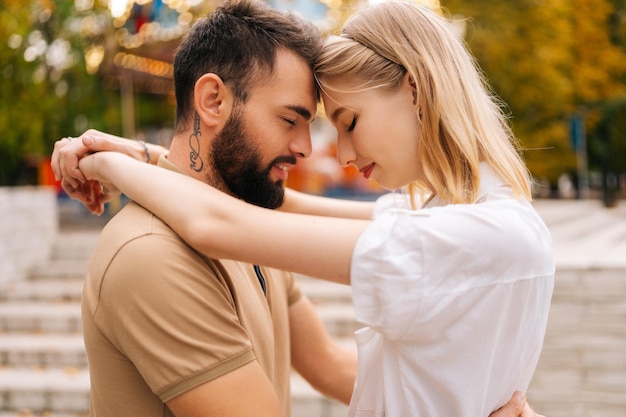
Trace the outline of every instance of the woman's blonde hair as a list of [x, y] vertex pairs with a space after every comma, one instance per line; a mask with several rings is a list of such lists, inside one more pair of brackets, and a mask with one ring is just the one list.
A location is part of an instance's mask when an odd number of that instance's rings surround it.
[[414, 81], [420, 110], [416, 116], [422, 122], [418, 146], [420, 160], [426, 181], [416, 181], [406, 187], [413, 198], [417, 193], [422, 197], [432, 192], [449, 203], [472, 203], [477, 200], [480, 186], [479, 163], [484, 161], [513, 188], [516, 195], [531, 199], [530, 178], [528, 171], [514, 146], [515, 142], [501, 103], [491, 91], [478, 69], [476, 62], [445, 19], [429, 9], [409, 2], [387, 2], [368, 6], [358, 11], [345, 23], [342, 35], [328, 37], [315, 68], [315, 75], [322, 90], [349, 81], [349, 91], [360, 91], [373, 88], [398, 88], [407, 72]]

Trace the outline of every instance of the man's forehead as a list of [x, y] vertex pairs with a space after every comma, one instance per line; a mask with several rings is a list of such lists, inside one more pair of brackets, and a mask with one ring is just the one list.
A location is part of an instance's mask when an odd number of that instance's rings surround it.
[[276, 55], [275, 65], [270, 75], [263, 78], [250, 89], [250, 100], [262, 100], [272, 107], [276, 107], [295, 112], [307, 120], [314, 118], [317, 111], [317, 92], [312, 70], [309, 65], [303, 58], [291, 51], [279, 50]]
[[268, 94], [274, 103], [297, 113], [306, 119], [310, 119], [315, 116], [318, 102], [313, 82], [309, 82], [309, 79], [305, 77], [289, 77], [285, 78], [276, 77], [277, 79], [267, 84], [267, 88], [259, 90], [262, 93]]

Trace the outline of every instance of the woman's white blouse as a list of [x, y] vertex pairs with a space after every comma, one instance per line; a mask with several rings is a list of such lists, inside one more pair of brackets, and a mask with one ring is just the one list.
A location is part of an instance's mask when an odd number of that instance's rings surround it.
[[374, 220], [358, 241], [353, 254], [351, 278], [356, 316], [366, 327], [356, 333], [359, 356], [359, 370], [349, 416], [420, 417], [485, 417], [505, 403], [516, 389], [526, 390], [535, 369], [541, 349], [547, 322], [555, 272], [549, 231], [530, 203], [512, 197], [511, 189], [500, 182], [487, 166], [481, 166], [481, 200], [472, 205], [444, 205], [436, 199], [420, 210], [409, 210], [405, 197], [396, 194], [383, 197], [378, 202]]

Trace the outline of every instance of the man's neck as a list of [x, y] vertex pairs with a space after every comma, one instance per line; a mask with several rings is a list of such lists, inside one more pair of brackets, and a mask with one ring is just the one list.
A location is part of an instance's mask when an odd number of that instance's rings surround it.
[[207, 153], [206, 149], [202, 150], [201, 155], [196, 151], [191, 150], [185, 137], [179, 136], [175, 136], [172, 141], [167, 158], [169, 162], [176, 166], [176, 167], [189, 176], [195, 179], [208, 184], [226, 193], [231, 194], [218, 176], [214, 174], [210, 161], [206, 160]]

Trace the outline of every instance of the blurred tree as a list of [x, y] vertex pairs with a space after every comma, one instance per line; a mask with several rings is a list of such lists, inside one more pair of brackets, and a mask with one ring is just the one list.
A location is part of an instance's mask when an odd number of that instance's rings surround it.
[[[0, 126], [0, 186], [7, 185], [36, 184], [38, 167], [42, 160], [50, 155], [54, 142], [63, 136], [77, 135], [88, 128], [97, 128], [117, 134], [121, 133], [120, 95], [118, 90], [107, 85], [97, 72], [105, 52], [105, 43], [112, 38], [112, 18], [104, 2], [89, 0], [2, 0], [0, 11]], [[142, 107], [151, 110], [137, 114], [139, 126], [157, 120], [164, 124], [173, 119], [173, 109], [166, 96], [140, 94], [136, 97]]]
[[601, 173], [601, 185], [603, 201], [606, 206], [610, 207], [615, 205], [620, 186], [619, 181], [620, 176], [626, 173], [626, 98], [621, 98], [604, 103], [597, 110], [601, 117], [589, 133], [589, 151], [594, 167]]
[[[615, 20], [624, 14], [623, 1], [598, 0], [593, 2], [582, 0], [523, 0], [512, 2], [504, 2], [497, 0], [445, 0], [441, 2], [453, 20], [467, 19], [465, 34], [468, 44], [495, 91], [509, 107], [515, 132], [522, 143], [525, 158], [532, 173], [555, 184], [561, 172], [576, 172], [576, 160], [569, 135], [568, 117], [579, 108], [625, 94], [626, 55], [623, 48], [615, 43]], [[587, 121], [593, 125], [599, 118], [589, 117]], [[624, 32], [621, 26], [621, 39], [624, 40]]]
[[86, 73], [83, 54], [85, 39], [81, 36], [79, 16], [72, 1], [33, 1], [26, 4], [18, 0], [5, 0], [0, 12], [0, 39], [6, 40], [0, 47], [0, 57], [2, 76], [2, 92], [0, 96], [0, 130], [4, 133], [0, 139], [0, 185], [13, 185], [36, 182], [39, 158], [50, 153], [53, 141], [65, 134], [73, 134], [90, 124], [93, 111], [105, 116], [102, 100], [107, 98], [96, 79]]

